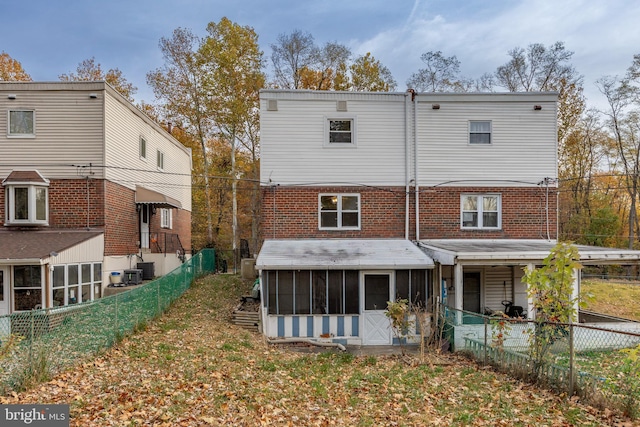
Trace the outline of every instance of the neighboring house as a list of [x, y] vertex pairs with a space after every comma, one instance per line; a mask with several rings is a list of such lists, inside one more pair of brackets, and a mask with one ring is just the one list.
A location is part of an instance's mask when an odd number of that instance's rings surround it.
[[[540, 265], [554, 245], [557, 237], [557, 93], [490, 93], [458, 94], [372, 93], [266, 90], [261, 92], [262, 248], [255, 264], [260, 273], [263, 299], [262, 330], [269, 337], [329, 337], [339, 342], [369, 345], [393, 343], [385, 313], [386, 303], [403, 297], [430, 307], [440, 300], [452, 307], [479, 313], [506, 309], [501, 302], [508, 301], [529, 310], [522, 268]], [[637, 262], [640, 252], [580, 247], [583, 264]]]
[[112, 273], [136, 268], [138, 263], [144, 261], [145, 272], [160, 276], [178, 267], [191, 248], [191, 152], [108, 85], [103, 82], [0, 82], [0, 315], [41, 307], [55, 307], [93, 300], [101, 297]]

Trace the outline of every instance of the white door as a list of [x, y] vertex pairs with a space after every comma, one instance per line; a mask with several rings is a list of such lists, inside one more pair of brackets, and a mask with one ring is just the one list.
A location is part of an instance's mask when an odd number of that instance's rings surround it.
[[387, 302], [391, 301], [393, 284], [392, 279], [393, 276], [391, 272], [363, 272], [361, 275], [361, 283], [363, 283], [362, 314], [362, 323], [363, 345], [390, 345], [392, 342], [392, 333], [389, 319], [385, 314], [387, 307]]
[[149, 232], [149, 226], [150, 218], [149, 205], [142, 204], [140, 211], [140, 247], [144, 249], [149, 248], [150, 239]]
[[0, 267], [0, 341], [5, 340], [3, 339], [11, 333], [11, 321], [8, 315], [10, 306], [9, 297], [9, 269], [6, 267]]
[[6, 315], [10, 314], [9, 309], [10, 305], [9, 304], [9, 270], [5, 267], [0, 267], [0, 316]]

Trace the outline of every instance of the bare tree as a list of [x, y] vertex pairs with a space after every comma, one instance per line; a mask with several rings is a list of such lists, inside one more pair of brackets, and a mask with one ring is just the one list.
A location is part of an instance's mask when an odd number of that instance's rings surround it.
[[292, 89], [296, 89], [300, 88], [301, 78], [301, 70], [311, 67], [317, 57], [317, 49], [312, 35], [297, 29], [289, 34], [280, 34], [277, 39], [276, 43], [271, 44], [272, 53], [271, 58], [275, 74], [275, 84], [281, 88]]

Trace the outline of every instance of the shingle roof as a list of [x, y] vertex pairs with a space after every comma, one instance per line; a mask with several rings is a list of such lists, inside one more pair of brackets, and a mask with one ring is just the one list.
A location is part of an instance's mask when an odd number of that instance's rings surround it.
[[103, 233], [102, 231], [66, 230], [61, 230], [30, 230], [24, 231], [0, 230], [0, 262], [4, 260], [22, 260], [29, 259], [36, 260], [46, 258], [53, 252], [60, 252]]

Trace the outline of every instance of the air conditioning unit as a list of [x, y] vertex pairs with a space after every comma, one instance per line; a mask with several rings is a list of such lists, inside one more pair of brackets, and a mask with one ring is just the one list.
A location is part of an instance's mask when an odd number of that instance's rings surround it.
[[141, 283], [142, 283], [143, 270], [141, 269], [127, 269], [129, 270], [124, 270], [124, 274], [123, 281], [126, 285], [130, 286], [131, 285], [137, 285]]

